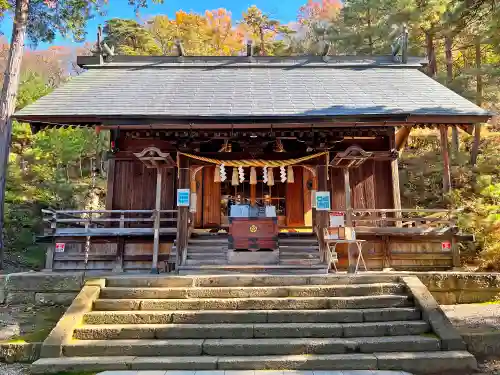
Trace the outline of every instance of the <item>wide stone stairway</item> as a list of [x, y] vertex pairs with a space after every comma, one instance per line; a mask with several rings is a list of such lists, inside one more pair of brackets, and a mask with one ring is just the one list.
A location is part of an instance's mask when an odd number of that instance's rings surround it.
[[[265, 369], [339, 370], [399, 370], [417, 373], [438, 373], [476, 368], [476, 361], [456, 339], [453, 332], [447, 332], [447, 321], [439, 323], [440, 317], [425, 314], [415, 305], [409, 282], [392, 275], [365, 274], [356, 276], [338, 275], [284, 276], [245, 275], [176, 277], [125, 276], [89, 281], [42, 346], [41, 359], [33, 364], [33, 373], [43, 374], [61, 371], [122, 370], [242, 370]], [[432, 305], [433, 299], [423, 292], [423, 298]]]

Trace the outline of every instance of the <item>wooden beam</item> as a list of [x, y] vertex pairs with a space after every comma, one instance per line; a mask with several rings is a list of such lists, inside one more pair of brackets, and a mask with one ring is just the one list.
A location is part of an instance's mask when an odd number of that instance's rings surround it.
[[450, 193], [451, 189], [451, 181], [450, 162], [449, 158], [448, 137], [448, 130], [446, 125], [440, 125], [440, 132], [441, 150], [443, 161], [443, 193], [446, 194]]
[[151, 272], [155, 274], [159, 273], [158, 266], [158, 259], [160, 243], [160, 218], [161, 202], [162, 180], [162, 176], [161, 169], [157, 168], [156, 194], [155, 199], [155, 209], [154, 232], [153, 255], [152, 264], [152, 268]]
[[[177, 258], [177, 265], [180, 265], [183, 260], [183, 255], [187, 244], [189, 228], [189, 207], [177, 207], [178, 211], [177, 232], [176, 240]], [[179, 155], [178, 158], [179, 165], [178, 174], [178, 189], [190, 189], [190, 177], [189, 158]]]

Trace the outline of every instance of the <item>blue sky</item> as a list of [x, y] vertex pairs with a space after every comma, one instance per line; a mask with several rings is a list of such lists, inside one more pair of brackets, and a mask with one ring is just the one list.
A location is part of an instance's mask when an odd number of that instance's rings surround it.
[[[203, 12], [207, 9], [225, 8], [232, 12], [233, 19], [237, 20], [241, 19], [242, 12], [250, 6], [255, 5], [267, 13], [273, 18], [285, 23], [296, 20], [297, 16], [298, 10], [307, 0], [253, 0], [249, 1], [245, 0], [165, 0], [163, 4], [152, 4], [146, 9], [141, 10], [140, 18], [145, 19], [158, 14], [166, 14], [170, 16], [180, 9], [187, 11]], [[106, 19], [115, 18], [136, 18], [134, 11], [128, 4], [128, 0], [109, 0], [106, 17], [97, 17], [89, 22], [87, 26], [87, 41], [94, 41], [98, 24], [103, 24]], [[11, 17], [7, 17], [1, 23], [0, 30], [6, 37], [10, 36], [12, 24]], [[69, 45], [76, 44], [70, 39], [65, 39], [59, 36], [53, 45]], [[49, 44], [42, 44], [38, 48], [46, 48]]]

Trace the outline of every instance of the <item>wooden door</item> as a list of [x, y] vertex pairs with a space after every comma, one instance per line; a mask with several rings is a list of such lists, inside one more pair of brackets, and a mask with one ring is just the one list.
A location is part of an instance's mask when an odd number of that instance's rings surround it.
[[219, 227], [221, 222], [221, 192], [220, 183], [215, 183], [214, 180], [215, 167], [204, 167], [202, 171], [203, 173], [203, 216], [203, 228]]
[[304, 226], [304, 195], [303, 172], [303, 167], [293, 167], [294, 175], [294, 183], [287, 183], [286, 196], [286, 219], [287, 226], [298, 226], [296, 227]]

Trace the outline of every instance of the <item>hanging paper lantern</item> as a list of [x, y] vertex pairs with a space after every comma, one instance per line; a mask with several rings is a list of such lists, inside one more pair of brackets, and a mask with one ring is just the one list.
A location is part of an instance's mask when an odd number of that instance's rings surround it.
[[251, 167], [250, 172], [250, 184], [252, 185], [256, 185], [257, 183], [257, 176], [256, 169], [255, 167]]
[[268, 182], [268, 169], [267, 171], [268, 167], [266, 166], [264, 166], [263, 169], [263, 181], [266, 185]]
[[273, 168], [269, 168], [268, 171], [268, 180], [267, 185], [270, 186], [274, 186], [274, 179]]
[[227, 175], [225, 170], [225, 166], [223, 163], [220, 167], [220, 178], [221, 182], [225, 182], [227, 179]]
[[239, 179], [240, 183], [243, 183], [245, 179], [244, 174], [244, 170], [242, 166], [239, 166], [238, 169]]
[[288, 166], [288, 170], [287, 172], [288, 176], [287, 177], [288, 183], [294, 183], [294, 173], [293, 168], [292, 166]]
[[280, 169], [280, 174], [281, 182], [284, 183], [287, 181], [286, 170], [284, 166], [281, 166]]
[[214, 182], [216, 183], [220, 183], [221, 181], [221, 175], [220, 168], [221, 167], [217, 166], [215, 168], [214, 178]]
[[236, 167], [233, 167], [232, 180], [232, 182], [231, 182], [233, 186], [238, 186], [239, 184], [238, 176], [238, 172]]

